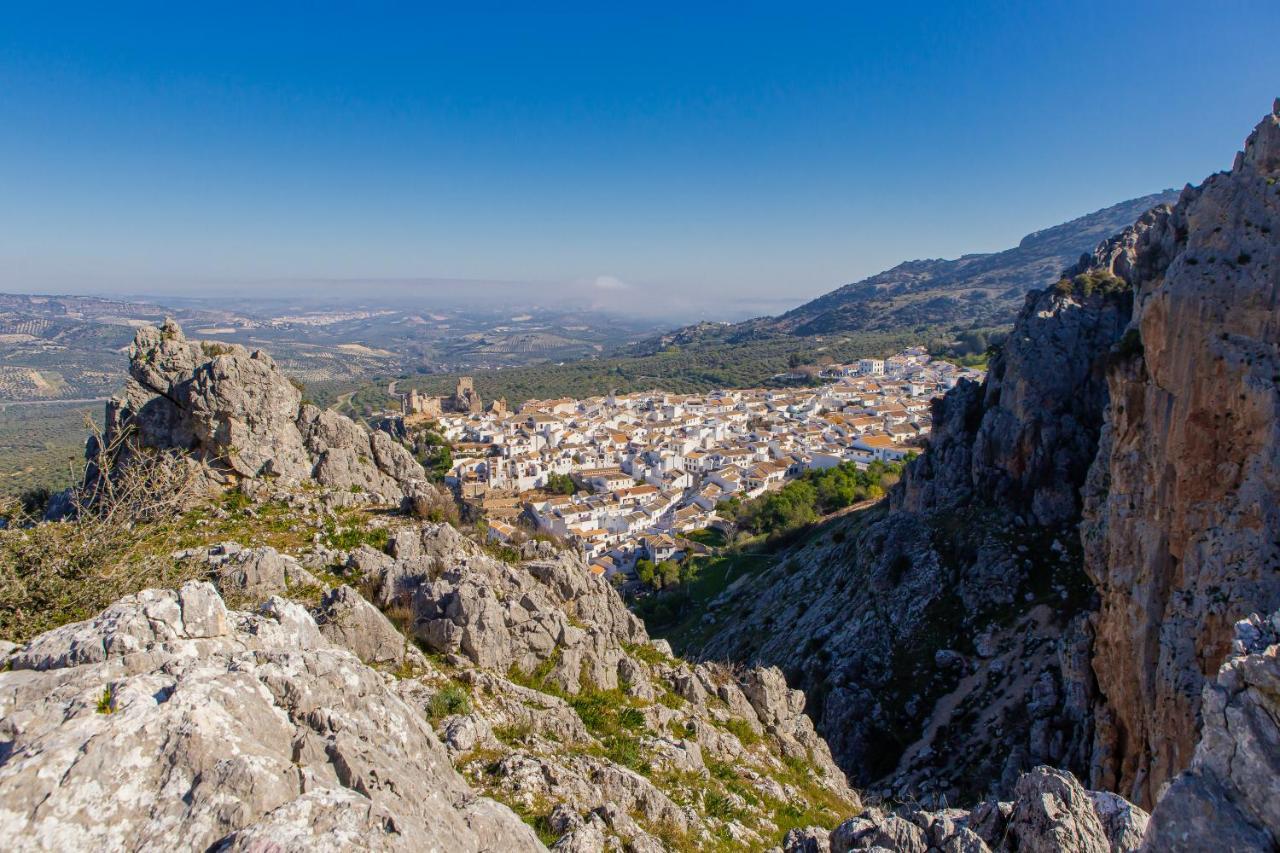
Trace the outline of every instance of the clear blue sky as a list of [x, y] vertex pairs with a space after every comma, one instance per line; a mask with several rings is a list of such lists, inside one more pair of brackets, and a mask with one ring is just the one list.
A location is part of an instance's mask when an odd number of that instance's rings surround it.
[[338, 291], [369, 279], [462, 279], [520, 281], [549, 294], [602, 281], [602, 294], [629, 294], [712, 316], [743, 300], [773, 300], [781, 308], [906, 259], [1006, 248], [1025, 233], [1130, 197], [1199, 179], [1230, 164], [1233, 152], [1280, 91], [1280, 2], [838, 4], [787, 11], [792, 4], [634, 5], [635, 13], [602, 12], [602, 4], [539, 4], [535, 12], [511, 13], [505, 4], [282, 6], [219, 4], [6, 4], [0, 12], [0, 289], [177, 292], [219, 283], [328, 279]]

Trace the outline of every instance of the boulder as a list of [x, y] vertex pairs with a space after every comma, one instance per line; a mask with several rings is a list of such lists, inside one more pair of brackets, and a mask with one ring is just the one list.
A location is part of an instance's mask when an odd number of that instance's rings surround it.
[[1008, 824], [1008, 832], [1015, 841], [1018, 850], [1028, 853], [1060, 853], [1065, 850], [1074, 853], [1109, 853], [1111, 845], [1090, 795], [1071, 774], [1041, 766], [1022, 776], [1017, 783], [1013, 811]]
[[322, 589], [320, 582], [294, 559], [269, 547], [238, 550], [225, 556], [213, 555], [207, 558], [214, 564], [215, 583], [223, 595], [258, 603], [273, 595], [284, 596], [303, 588]]
[[1266, 619], [1255, 614], [1237, 624], [1231, 655], [1222, 665], [1215, 681], [1205, 685], [1201, 704], [1203, 719], [1200, 740], [1189, 768], [1175, 778], [1152, 812], [1143, 851], [1247, 850], [1280, 848], [1280, 611]]
[[331, 642], [349, 649], [366, 664], [398, 666], [406, 660], [408, 645], [404, 636], [381, 611], [367, 601], [353, 587], [342, 585], [332, 589], [324, 595], [316, 609], [315, 620], [321, 634]]
[[[0, 806], [9, 850], [80, 849], [187, 849], [380, 850], [419, 850], [427, 839], [442, 850], [541, 850], [535, 835], [507, 808], [476, 797], [455, 770], [424, 717], [389, 690], [381, 676], [343, 648], [298, 642], [299, 632], [268, 615], [228, 611], [212, 585], [192, 582], [175, 591], [150, 590], [121, 599], [92, 620], [67, 625], [37, 637], [11, 658], [12, 669], [0, 674]], [[280, 601], [273, 611], [317, 629], [304, 610]]]
[[[389, 502], [399, 502], [408, 484], [425, 479], [425, 473], [408, 452], [382, 433], [373, 438], [366, 428], [341, 415], [301, 403], [301, 393], [266, 353], [219, 342], [188, 341], [178, 325], [169, 319], [161, 328], [140, 327], [129, 350], [129, 375], [123, 390], [107, 403], [104, 437], [110, 447], [129, 437], [112, 464], [128, 465], [137, 447], [179, 453], [209, 487], [221, 487], [241, 479], [270, 478], [293, 484], [312, 478], [333, 489], [362, 490]], [[87, 480], [114, 473], [95, 469], [97, 445], [91, 442]]]

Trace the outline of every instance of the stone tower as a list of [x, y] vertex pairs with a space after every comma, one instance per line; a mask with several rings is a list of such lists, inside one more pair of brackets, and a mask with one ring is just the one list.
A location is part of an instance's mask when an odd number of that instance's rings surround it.
[[480, 413], [483, 409], [483, 405], [480, 397], [474, 388], [473, 378], [469, 376], [463, 376], [458, 378], [455, 393], [450, 402], [452, 410], [456, 412]]

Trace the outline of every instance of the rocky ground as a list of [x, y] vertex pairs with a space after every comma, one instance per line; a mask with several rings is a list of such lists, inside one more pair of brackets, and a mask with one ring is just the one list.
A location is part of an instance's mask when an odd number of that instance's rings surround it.
[[[575, 557], [558, 554], [513, 565], [496, 559], [447, 524], [406, 524], [389, 537], [385, 552], [360, 545], [330, 572], [314, 573], [289, 554], [227, 543], [175, 555], [209, 580], [127, 596], [93, 619], [49, 631], [10, 651], [0, 682], [0, 726], [6, 745], [0, 771], [0, 812], [30, 846], [137, 848], [167, 838], [197, 839], [199, 847], [242, 847], [264, 839], [337, 846], [369, 832], [373, 846], [402, 849], [437, 831], [445, 849], [513, 849], [556, 841], [561, 849], [596, 850], [624, 839], [631, 849], [768, 848], [797, 825], [834, 824], [859, 805], [804, 712], [804, 698], [775, 670], [687, 664], [650, 639], [613, 590]], [[102, 778], [103, 768], [127, 769], [128, 795]], [[228, 611], [223, 598], [253, 606]]]

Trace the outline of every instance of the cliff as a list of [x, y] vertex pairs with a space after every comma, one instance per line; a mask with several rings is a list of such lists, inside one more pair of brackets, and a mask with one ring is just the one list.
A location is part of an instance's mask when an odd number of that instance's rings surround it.
[[1144, 804], [1152, 803], [1165, 783], [1191, 761], [1199, 723], [1201, 688], [1228, 653], [1232, 624], [1253, 611], [1269, 612], [1280, 604], [1280, 410], [1280, 240], [1280, 104], [1257, 126], [1231, 169], [1185, 191], [1173, 209], [1159, 209], [1116, 238], [1103, 244], [1085, 263], [1126, 277], [1137, 293], [1133, 321], [1107, 375], [1109, 396], [1103, 440], [1084, 493], [1086, 568], [1100, 595], [1093, 663], [1102, 697], [1092, 780]]
[[709, 658], [768, 662], [779, 666], [807, 693], [817, 726], [853, 782], [882, 794], [940, 804], [1011, 795], [1021, 773], [1043, 763], [1087, 773], [1092, 742], [1093, 679], [1089, 667], [1091, 594], [1074, 525], [1080, 521], [1080, 490], [1097, 449], [1106, 398], [1105, 354], [1126, 328], [1132, 304], [1128, 289], [1109, 281], [1030, 294], [1004, 347], [994, 358], [984, 386], [965, 381], [934, 406], [934, 432], [928, 452], [910, 466], [884, 508], [847, 519], [778, 557], [775, 566], [728, 595], [715, 612], [718, 630], [697, 653]]

